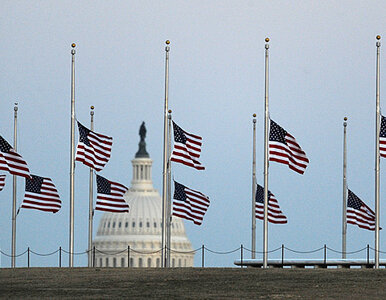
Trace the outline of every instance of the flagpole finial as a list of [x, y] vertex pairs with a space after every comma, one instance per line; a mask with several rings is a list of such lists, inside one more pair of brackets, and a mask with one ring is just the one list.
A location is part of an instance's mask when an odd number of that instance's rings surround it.
[[347, 126], [347, 122], [348, 118], [346, 117], [344, 117], [344, 121], [343, 126], [346, 127]]
[[13, 103], [15, 104], [14, 109], [14, 111], [17, 111], [18, 109], [18, 103], [16, 102], [17, 103]]
[[91, 108], [90, 115], [94, 115], [94, 106], [92, 106], [91, 105], [90, 110]]
[[270, 40], [267, 36], [265, 39], [265, 43], [266, 41], [268, 43]]
[[166, 43], [165, 51], [168, 52], [170, 51], [170, 46], [169, 48], [170, 42], [169, 40], [166, 40], [165, 45]]
[[377, 43], [376, 41], [376, 46], [379, 48], [381, 45], [380, 41], [381, 37], [382, 36], [378, 35], [376, 37]]
[[253, 116], [254, 120], [253, 118], [253, 123], [256, 123], [256, 113], [254, 113]]
[[71, 46], [72, 47], [71, 54], [74, 55], [75, 55], [75, 50], [76, 44], [74, 43], [72, 43]]
[[168, 112], [170, 115], [172, 112], [172, 110], [169, 109]]
[[349, 119], [346, 117], [344, 117], [344, 121], [347, 121]]

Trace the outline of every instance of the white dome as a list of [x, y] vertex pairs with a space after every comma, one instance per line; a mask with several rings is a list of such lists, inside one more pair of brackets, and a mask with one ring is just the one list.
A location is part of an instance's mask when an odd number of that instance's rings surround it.
[[[104, 213], [100, 221], [96, 237], [93, 242], [96, 249], [96, 266], [123, 267], [127, 267], [127, 262], [129, 256], [130, 258], [130, 266], [137, 267], [160, 267], [161, 256], [162, 216], [162, 200], [160, 195], [157, 190], [153, 188], [151, 173], [152, 161], [148, 156], [146, 149], [142, 149], [147, 157], [138, 154], [141, 150], [141, 142], [140, 149], [137, 154], [136, 158], [132, 160], [133, 172], [133, 178], [131, 182], [131, 188], [125, 193], [124, 197], [130, 208], [129, 213]], [[185, 233], [185, 228], [182, 219], [177, 217], [173, 217], [171, 225], [171, 249], [178, 252], [171, 251], [171, 266], [180, 267], [192, 267], [193, 263], [194, 253], [180, 253], [192, 251], [192, 246]], [[126, 250], [130, 245], [130, 251]], [[146, 146], [143, 142], [142, 147]]]

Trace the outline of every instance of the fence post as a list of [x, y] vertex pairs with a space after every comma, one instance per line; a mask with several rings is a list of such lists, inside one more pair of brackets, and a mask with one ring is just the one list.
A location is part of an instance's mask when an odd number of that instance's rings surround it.
[[95, 267], [96, 265], [96, 260], [95, 262], [96, 256], [96, 250], [95, 246], [93, 246], [92, 255], [93, 255], [93, 259], [92, 266]]
[[204, 253], [205, 249], [204, 245], [202, 245], [202, 268], [204, 268]]
[[28, 256], [27, 254], [28, 260], [28, 269], [30, 266], [30, 249], [28, 246], [27, 252]]
[[284, 244], [282, 244], [282, 252], [281, 250], [282, 254], [281, 252], [282, 256], [282, 269], [284, 266]]
[[369, 244], [367, 244], [367, 264], [369, 264]]
[[130, 245], [128, 245], [128, 264], [127, 265], [129, 269], [130, 266]]
[[241, 268], [243, 268], [243, 246], [242, 243], [240, 249], [241, 251], [241, 255], [240, 253], [241, 257]]
[[324, 263], [326, 266], [326, 257], [327, 253], [326, 244], [324, 244]]
[[61, 269], [61, 259], [62, 249], [60, 245], [59, 250], [59, 266]]

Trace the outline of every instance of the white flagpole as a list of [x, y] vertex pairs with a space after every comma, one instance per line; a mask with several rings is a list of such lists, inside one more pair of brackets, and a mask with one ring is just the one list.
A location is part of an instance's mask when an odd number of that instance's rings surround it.
[[253, 114], [253, 152], [252, 173], [252, 205], [251, 209], [252, 231], [252, 249], [251, 258], [255, 260], [256, 244], [256, 212], [255, 214], [256, 206], [256, 199], [255, 201], [256, 195], [256, 114]]
[[[92, 267], [92, 242], [93, 222], [93, 213], [94, 215], [93, 208], [93, 168], [90, 168], [89, 185], [89, 213], [88, 244], [88, 267]], [[91, 121], [90, 126], [90, 128], [93, 132], [94, 128], [94, 105], [89, 108], [91, 109], [90, 114]]]
[[74, 181], [75, 159], [75, 99], [75, 55], [76, 51], [75, 50], [76, 45], [77, 44], [73, 43], [71, 53], [72, 57], [71, 72], [71, 136], [70, 169], [70, 205], [69, 238], [69, 267], [73, 267], [74, 249]]
[[166, 222], [167, 226], [167, 237], [166, 241], [167, 249], [167, 255], [166, 259], [167, 263], [167, 267], [170, 267], [171, 253], [171, 220], [172, 222], [171, 215], [171, 164], [170, 160], [171, 154], [171, 128], [172, 118], [171, 114], [172, 112], [173, 111], [169, 110], [168, 121], [168, 160], [167, 164], [168, 168], [167, 174], [168, 172], [168, 187], [167, 208], [167, 218]]
[[[12, 252], [11, 264], [12, 268], [16, 268], [16, 219], [17, 215], [16, 208], [17, 203], [16, 202], [17, 195], [17, 176], [13, 174], [13, 195], [12, 216]], [[15, 103], [14, 110], [14, 150], [17, 151], [17, 119], [18, 103]]]
[[375, 177], [375, 213], [376, 217], [375, 224], [375, 268], [378, 269], [379, 267], [379, 248], [380, 244], [379, 239], [380, 214], [380, 153], [379, 146], [380, 124], [380, 64], [380, 48], [381, 44], [379, 40], [382, 38], [378, 35], [376, 38], [377, 40], [376, 45], [377, 49], [376, 56], [376, 142]]
[[347, 138], [346, 134], [347, 120], [347, 116], [346, 118], [345, 116], [343, 125], [344, 129], [344, 135], [343, 156], [343, 201], [342, 216], [343, 214], [342, 221], [342, 259], [346, 259], [346, 245], [347, 223]]
[[267, 268], [268, 264], [267, 265], [268, 259], [267, 260], [268, 252], [268, 186], [269, 156], [268, 150], [269, 130], [269, 70], [269, 38], [266, 38], [265, 41], [266, 42], [265, 47], [265, 123], [264, 146], [264, 214], [263, 231], [264, 229], [263, 236], [263, 268]]
[[166, 267], [166, 229], [167, 207], [167, 166], [168, 156], [167, 158], [168, 152], [168, 99], [169, 77], [169, 56], [170, 46], [169, 48], [170, 41], [168, 40], [166, 41], [165, 54], [165, 91], [164, 114], [164, 136], [163, 159], [163, 182], [162, 205], [162, 242], [161, 267]]

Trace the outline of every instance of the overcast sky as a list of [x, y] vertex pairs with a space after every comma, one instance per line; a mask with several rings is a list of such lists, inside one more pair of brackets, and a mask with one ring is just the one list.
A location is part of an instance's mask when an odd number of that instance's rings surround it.
[[[307, 251], [327, 245], [336, 250], [341, 250], [343, 117], [348, 116], [348, 187], [374, 209], [375, 105], [375, 35], [386, 36], [386, 6], [384, 1], [65, 1], [17, 1], [1, 0], [0, 5], [0, 35], [1, 39], [0, 82], [1, 135], [13, 145], [13, 105], [19, 103], [18, 150], [29, 164], [32, 173], [52, 178], [58, 189], [63, 203], [61, 211], [54, 215], [32, 210], [22, 210], [17, 219], [17, 253], [23, 252], [28, 246], [36, 252], [49, 253], [61, 247], [68, 249], [69, 218], [70, 98], [71, 43], [76, 42], [76, 117], [85, 124], [89, 124], [89, 106], [95, 105], [95, 130], [114, 137], [112, 158], [103, 171], [103, 176], [130, 186], [132, 172], [130, 163], [138, 148], [138, 129], [143, 120], [147, 124], [147, 148], [153, 160], [153, 180], [156, 188], [162, 192], [162, 164], [165, 40], [170, 39], [170, 84], [169, 105], [174, 119], [182, 128], [203, 137], [201, 161], [207, 168], [204, 172], [173, 164], [173, 174], [176, 180], [209, 196], [211, 204], [201, 227], [185, 222], [188, 235], [195, 249], [203, 245], [215, 251], [229, 251], [242, 245], [251, 249], [252, 114], [257, 113], [257, 182], [263, 184], [264, 78], [264, 38], [270, 36], [270, 117], [295, 137], [311, 161], [303, 176], [278, 163], [270, 163], [269, 188], [275, 195], [288, 219], [288, 225], [269, 225], [269, 250], [275, 249], [283, 244], [292, 249]], [[76, 163], [75, 196], [75, 251], [81, 252], [87, 249], [88, 199], [88, 168]], [[8, 175], [5, 189], [0, 193], [0, 250], [11, 253], [12, 178]], [[348, 224], [347, 252], [374, 245], [374, 233]], [[207, 266], [231, 266], [239, 254], [213, 255], [208, 253], [205, 258]], [[381, 160], [381, 225], [386, 226], [383, 221], [386, 195], [386, 164]], [[31, 257], [32, 266], [57, 265], [57, 256], [43, 258]], [[262, 222], [257, 220], [257, 250], [262, 251]], [[18, 179], [18, 206], [24, 196], [24, 179]], [[75, 256], [75, 266], [87, 265], [85, 256]], [[10, 266], [10, 259], [1, 255], [0, 267]], [[384, 229], [380, 234], [381, 250], [386, 251]], [[17, 266], [26, 266], [26, 260], [25, 256], [17, 260]], [[96, 211], [95, 230], [102, 214]], [[195, 265], [200, 265], [201, 260], [199, 252], [195, 258]], [[362, 252], [351, 258], [366, 258], [366, 253]], [[381, 71], [386, 70], [385, 59], [381, 59]], [[288, 252], [287, 257], [310, 258], [296, 255]], [[339, 258], [340, 254], [329, 253], [329, 258]], [[279, 257], [281, 252], [275, 252], [269, 258]], [[320, 251], [314, 257], [323, 258]]]

